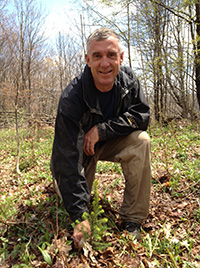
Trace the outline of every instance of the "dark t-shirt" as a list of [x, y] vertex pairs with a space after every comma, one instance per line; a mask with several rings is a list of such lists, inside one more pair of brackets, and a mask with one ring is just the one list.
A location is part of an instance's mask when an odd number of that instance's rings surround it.
[[97, 89], [98, 95], [98, 97], [101, 110], [105, 120], [111, 119], [113, 117], [114, 107], [114, 91], [113, 87], [110, 91], [106, 92], [102, 92], [98, 90]]

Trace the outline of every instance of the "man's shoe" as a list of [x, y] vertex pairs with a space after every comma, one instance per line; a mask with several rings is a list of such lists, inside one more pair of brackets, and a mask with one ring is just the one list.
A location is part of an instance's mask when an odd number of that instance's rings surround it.
[[141, 225], [137, 223], [131, 222], [123, 222], [122, 224], [122, 228], [123, 230], [127, 230], [130, 234], [132, 236], [137, 240], [141, 240]]

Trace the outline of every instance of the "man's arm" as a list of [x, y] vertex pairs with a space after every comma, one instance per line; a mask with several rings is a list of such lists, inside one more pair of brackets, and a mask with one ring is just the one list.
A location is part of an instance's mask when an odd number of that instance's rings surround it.
[[150, 111], [149, 106], [146, 100], [143, 92], [141, 88], [138, 79], [135, 82], [135, 87], [130, 90], [129, 96], [124, 98], [122, 108], [118, 115], [110, 120], [98, 124], [99, 139], [100, 141], [105, 140], [111, 138], [122, 136], [130, 134], [133, 130], [146, 130], [148, 126], [150, 115]]
[[[99, 140], [98, 130], [97, 126], [93, 126], [85, 135], [84, 138], [83, 149], [85, 153], [87, 156], [92, 155], [96, 154], [95, 153], [94, 149], [95, 145]], [[74, 244], [75, 248], [81, 248], [82, 246], [82, 241], [84, 241], [84, 237], [85, 233], [89, 235], [91, 231], [89, 222], [86, 220], [85, 220], [80, 223], [76, 225], [74, 230], [73, 235]]]
[[82, 220], [82, 215], [84, 212], [88, 212], [88, 208], [87, 208], [89, 197], [90, 196], [87, 184], [86, 179], [83, 173], [80, 158], [83, 153], [83, 145], [84, 135], [80, 122], [83, 111], [83, 107], [81, 95], [78, 91], [74, 93], [70, 94], [70, 96], [62, 96], [59, 103], [58, 111], [56, 120], [54, 141], [52, 153], [52, 171], [54, 176], [56, 180], [63, 199], [64, 205], [72, 220]]

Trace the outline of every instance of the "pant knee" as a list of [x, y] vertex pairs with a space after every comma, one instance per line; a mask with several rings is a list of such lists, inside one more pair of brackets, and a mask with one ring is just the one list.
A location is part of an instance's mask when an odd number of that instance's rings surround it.
[[150, 144], [150, 138], [147, 132], [143, 131], [139, 134], [139, 137], [138, 137], [140, 141], [144, 142], [148, 144]]
[[131, 141], [132, 139], [131, 143], [135, 144], [139, 143], [138, 144], [144, 143], [145, 144], [150, 144], [150, 138], [147, 132], [145, 131], [136, 131], [131, 134], [130, 135]]

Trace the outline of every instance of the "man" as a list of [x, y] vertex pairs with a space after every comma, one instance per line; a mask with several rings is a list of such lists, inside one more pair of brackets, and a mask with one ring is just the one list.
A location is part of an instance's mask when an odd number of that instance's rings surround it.
[[149, 207], [150, 191], [150, 142], [148, 134], [145, 131], [147, 128], [149, 120], [149, 107], [146, 101], [138, 80], [130, 68], [121, 66], [123, 61], [124, 54], [120, 48], [118, 36], [114, 31], [106, 28], [102, 28], [97, 30], [88, 37], [87, 44], [87, 53], [85, 57], [87, 64], [83, 72], [70, 83], [63, 92], [59, 102], [55, 128], [55, 136], [52, 154], [51, 167], [53, 174], [59, 188], [65, 207], [73, 221], [77, 220], [81, 221], [74, 230], [73, 238], [75, 247], [78, 248], [83, 237], [83, 230], [90, 234], [90, 227], [87, 220], [82, 221], [82, 216], [84, 212], [88, 212], [88, 203], [95, 175], [96, 165], [98, 160], [103, 160], [117, 162], [121, 163], [122, 169], [125, 179], [124, 199], [120, 211], [120, 215], [123, 222], [122, 227], [132, 233], [136, 238], [140, 239], [140, 227], [142, 222], [147, 216]]

